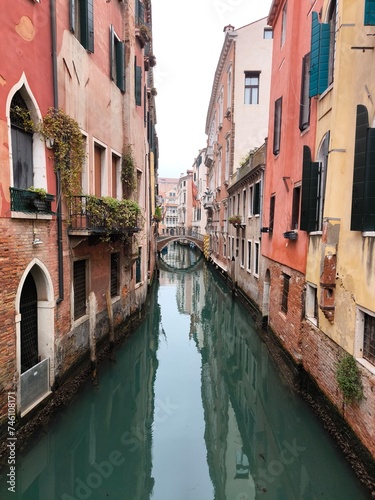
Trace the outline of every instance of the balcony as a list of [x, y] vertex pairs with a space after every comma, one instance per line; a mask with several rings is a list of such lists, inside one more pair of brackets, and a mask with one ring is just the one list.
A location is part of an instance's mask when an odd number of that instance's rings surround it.
[[56, 213], [52, 212], [51, 205], [55, 198], [54, 195], [46, 193], [42, 190], [37, 191], [21, 189], [20, 188], [10, 187], [10, 196], [11, 212], [20, 212], [28, 214], [36, 214], [53, 215]]
[[138, 204], [130, 200], [118, 200], [113, 198], [107, 197], [98, 198], [94, 196], [73, 196], [70, 203], [69, 214], [69, 218], [70, 222], [68, 232], [69, 236], [100, 236], [105, 237], [110, 236], [113, 240], [113, 237], [124, 235], [130, 235], [139, 231], [140, 215], [141, 211]]
[[214, 194], [212, 193], [204, 193], [202, 196], [203, 207], [205, 210], [212, 209], [213, 211], [214, 207]]

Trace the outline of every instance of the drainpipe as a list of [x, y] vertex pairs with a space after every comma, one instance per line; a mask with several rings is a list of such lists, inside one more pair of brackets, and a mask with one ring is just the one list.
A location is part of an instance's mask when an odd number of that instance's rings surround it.
[[[55, 303], [58, 304], [64, 300], [64, 287], [63, 264], [63, 252], [62, 229], [62, 198], [61, 185], [60, 172], [56, 171], [56, 185], [57, 207], [57, 228], [58, 234], [57, 238], [58, 256], [58, 275], [59, 295]], [[58, 99], [58, 87], [57, 64], [57, 54], [56, 31], [56, 0], [51, 0], [51, 8], [50, 8], [51, 24], [52, 54], [53, 84], [53, 92], [54, 108], [58, 109], [59, 104]]]

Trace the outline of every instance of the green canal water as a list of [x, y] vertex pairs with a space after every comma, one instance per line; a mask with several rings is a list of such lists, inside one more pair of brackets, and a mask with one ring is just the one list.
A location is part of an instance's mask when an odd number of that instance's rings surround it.
[[255, 500], [359, 500], [369, 498], [330, 437], [305, 403], [283, 381], [252, 319], [193, 250], [175, 245], [163, 257], [159, 282], [152, 288], [146, 320], [116, 353], [116, 363], [105, 362], [99, 366], [99, 387], [93, 387], [88, 381], [73, 403], [58, 415], [45, 433], [26, 454], [17, 456], [15, 493], [8, 491], [4, 469], [0, 482], [0, 499], [47, 500]]

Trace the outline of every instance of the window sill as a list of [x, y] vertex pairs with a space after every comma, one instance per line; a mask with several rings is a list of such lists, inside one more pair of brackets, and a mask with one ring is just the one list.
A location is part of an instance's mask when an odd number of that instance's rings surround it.
[[313, 317], [306, 316], [306, 320], [307, 320], [316, 327], [318, 326], [318, 323], [317, 318]]
[[79, 326], [85, 322], [89, 319], [89, 315], [87, 314], [75, 320], [73, 318], [73, 328], [75, 328]]
[[319, 100], [322, 100], [326, 95], [330, 93], [333, 88], [333, 82], [332, 82], [323, 93], [319, 96]]
[[365, 359], [363, 358], [356, 358], [356, 359], [362, 366], [368, 370], [374, 375], [375, 375], [375, 365], [374, 365]]
[[308, 234], [311, 236], [320, 236], [322, 235], [322, 231], [313, 231]]
[[17, 219], [21, 219], [36, 220], [36, 219], [41, 220], [52, 220], [52, 215], [48, 214], [30, 213], [12, 211], [11, 214], [11, 218]]
[[365, 231], [363, 232], [362, 233], [362, 237], [375, 237], [375, 231]]

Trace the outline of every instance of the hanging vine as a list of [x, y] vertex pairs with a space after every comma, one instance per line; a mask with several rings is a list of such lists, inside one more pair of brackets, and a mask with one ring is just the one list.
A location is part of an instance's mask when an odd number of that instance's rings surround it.
[[121, 180], [123, 184], [124, 192], [125, 196], [129, 197], [134, 190], [136, 186], [136, 181], [135, 172], [136, 166], [135, 161], [133, 156], [132, 147], [131, 145], [127, 145], [122, 156], [121, 171]]
[[362, 400], [364, 396], [363, 393], [363, 389], [360, 374], [357, 364], [353, 356], [349, 355], [345, 355], [337, 364], [336, 379], [339, 387], [342, 392], [346, 402], [353, 402]]
[[68, 197], [81, 193], [81, 176], [84, 162], [86, 157], [85, 142], [78, 124], [75, 120], [61, 110], [50, 108], [44, 118], [40, 126], [40, 131], [45, 141], [48, 140], [51, 142], [54, 155], [54, 170], [60, 173], [63, 193]]

